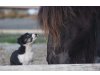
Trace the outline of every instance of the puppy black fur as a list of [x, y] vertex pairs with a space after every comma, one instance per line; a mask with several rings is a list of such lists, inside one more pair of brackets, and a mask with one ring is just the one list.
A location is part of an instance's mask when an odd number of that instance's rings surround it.
[[[32, 49], [32, 45], [35, 40], [37, 36], [37, 34], [34, 34], [26, 33], [22, 35], [18, 38], [17, 43], [21, 45], [20, 46], [19, 49], [13, 52], [10, 58], [10, 64], [13, 65], [18, 65], [31, 64], [29, 63], [33, 61], [33, 56], [32, 58], [33, 54]], [[28, 60], [28, 56], [30, 56], [29, 58]], [[28, 48], [29, 48], [29, 49], [28, 50]], [[26, 60], [26, 58], [27, 58], [27, 59]]]

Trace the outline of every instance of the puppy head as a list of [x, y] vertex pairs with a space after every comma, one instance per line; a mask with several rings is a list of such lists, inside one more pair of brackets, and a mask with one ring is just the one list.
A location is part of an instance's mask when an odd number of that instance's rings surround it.
[[37, 34], [26, 33], [22, 35], [18, 38], [17, 43], [21, 45], [27, 44], [31, 44], [36, 40], [37, 36]]

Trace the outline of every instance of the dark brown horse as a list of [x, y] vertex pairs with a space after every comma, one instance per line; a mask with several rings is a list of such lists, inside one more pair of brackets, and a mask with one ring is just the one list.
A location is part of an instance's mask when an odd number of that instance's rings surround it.
[[96, 32], [96, 28], [98, 21], [100, 25], [99, 15], [100, 11], [99, 12], [100, 7], [72, 7], [68, 6], [64, 7], [60, 6], [55, 6], [49, 7], [45, 6], [47, 7], [42, 7], [40, 8], [38, 16], [39, 16], [39, 20], [46, 33], [50, 33], [48, 35], [47, 52], [47, 60], [48, 64], [62, 64], [79, 63], [93, 63], [95, 62], [96, 52], [96, 37], [97, 39]]

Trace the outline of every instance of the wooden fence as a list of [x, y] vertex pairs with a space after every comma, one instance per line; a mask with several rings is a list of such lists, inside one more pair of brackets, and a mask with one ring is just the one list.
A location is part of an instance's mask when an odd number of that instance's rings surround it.
[[42, 30], [38, 29], [30, 30], [32, 29], [27, 30], [29, 29], [24, 30], [26, 29], [23, 30], [22, 28], [21, 30], [15, 29], [0, 29], [0, 35], [1, 33], [6, 34], [4, 33], [8, 34], [6, 33], [11, 34], [22, 34], [27, 32], [32, 33], [36, 33], [43, 34], [44, 32]]

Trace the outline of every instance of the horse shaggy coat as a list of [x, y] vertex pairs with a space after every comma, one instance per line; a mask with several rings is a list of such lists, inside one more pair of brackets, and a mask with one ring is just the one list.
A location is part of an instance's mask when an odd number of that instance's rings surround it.
[[95, 62], [96, 54], [96, 40], [97, 38], [96, 27], [100, 21], [100, 15], [99, 17], [100, 11], [100, 7], [73, 7], [65, 6], [67, 7], [53, 6], [55, 7], [51, 6], [53, 7], [40, 7], [39, 13], [38, 15], [39, 21], [41, 25], [41, 27], [46, 31], [44, 32], [48, 35], [47, 52], [47, 60], [48, 64], [66, 64], [83, 63], [93, 63]]

